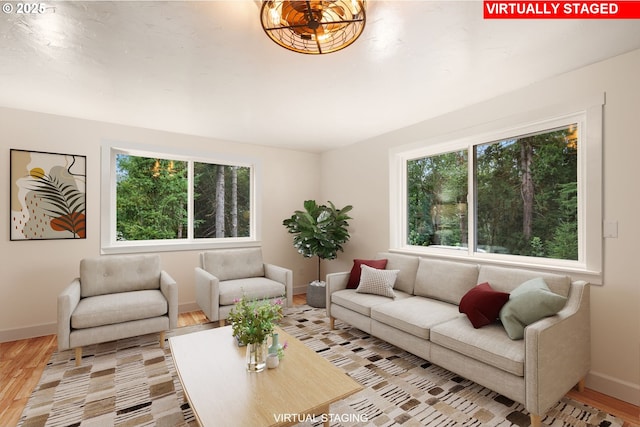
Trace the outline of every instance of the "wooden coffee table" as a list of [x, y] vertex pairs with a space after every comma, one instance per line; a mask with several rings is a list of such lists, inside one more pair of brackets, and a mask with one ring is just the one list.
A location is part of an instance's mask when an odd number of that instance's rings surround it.
[[245, 347], [237, 347], [230, 326], [228, 326], [169, 338], [169, 342], [175, 366], [187, 398], [201, 427], [250, 426], [282, 426], [295, 425], [310, 415], [321, 417], [327, 427], [330, 422], [330, 404], [345, 398], [361, 390], [362, 386], [328, 361], [282, 330], [278, 329], [280, 343], [288, 342], [285, 356], [278, 367], [258, 373], [251, 373], [246, 370]]

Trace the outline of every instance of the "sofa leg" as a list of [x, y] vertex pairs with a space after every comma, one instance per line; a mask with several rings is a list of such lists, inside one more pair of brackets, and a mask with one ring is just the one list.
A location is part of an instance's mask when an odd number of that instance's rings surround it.
[[329, 325], [331, 330], [334, 330], [335, 328], [335, 318], [330, 316], [329, 321]]
[[542, 417], [540, 415], [534, 414], [530, 414], [531, 426], [532, 427], [540, 427], [542, 426], [541, 419], [542, 421]]
[[82, 347], [79, 347], [75, 348], [75, 366], [81, 366], [82, 360]]
[[159, 334], [159, 342], [160, 348], [164, 348], [165, 346], [165, 331], [161, 331]]
[[576, 386], [577, 390], [581, 393], [584, 392], [585, 388], [585, 378], [584, 378], [580, 380]]
[[225, 319], [220, 319], [219, 322], [219, 327], [224, 327], [225, 325]]

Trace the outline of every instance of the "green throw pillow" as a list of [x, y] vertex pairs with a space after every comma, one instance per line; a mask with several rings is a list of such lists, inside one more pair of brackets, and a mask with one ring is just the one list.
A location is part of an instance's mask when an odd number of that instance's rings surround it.
[[501, 309], [499, 317], [509, 337], [514, 340], [523, 339], [525, 327], [545, 317], [554, 315], [563, 308], [566, 302], [566, 297], [553, 293], [548, 287], [542, 278], [535, 278], [523, 283], [511, 292], [509, 300]]

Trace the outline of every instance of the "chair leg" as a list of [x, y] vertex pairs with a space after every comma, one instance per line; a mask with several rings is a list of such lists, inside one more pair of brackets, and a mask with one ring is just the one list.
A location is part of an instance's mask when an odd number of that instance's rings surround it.
[[160, 348], [164, 348], [165, 346], [165, 331], [161, 331], [159, 334], [159, 342]]
[[542, 417], [540, 415], [534, 414], [530, 414], [531, 426], [532, 427], [541, 427], [542, 425], [541, 421]]
[[224, 327], [226, 322], [225, 323], [225, 319], [220, 319], [219, 322], [219, 327]]
[[82, 360], [82, 347], [78, 347], [76, 348], [75, 349], [75, 365], [77, 366], [81, 366]]
[[585, 389], [585, 377], [578, 382], [577, 387], [578, 392], [583, 393]]
[[334, 330], [335, 328], [335, 319], [334, 317], [330, 317], [329, 320], [329, 325], [331, 330]]

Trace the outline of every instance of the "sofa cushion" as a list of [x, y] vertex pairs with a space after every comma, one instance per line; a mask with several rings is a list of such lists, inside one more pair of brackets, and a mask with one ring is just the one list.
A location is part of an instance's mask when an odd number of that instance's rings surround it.
[[566, 297], [568, 296], [571, 284], [571, 280], [570, 276], [550, 273], [543, 273], [514, 268], [508, 268], [485, 265], [480, 267], [477, 283], [489, 282], [494, 290], [510, 293], [521, 284], [528, 280], [536, 278], [542, 278], [553, 292]]
[[448, 303], [414, 296], [409, 298], [378, 305], [371, 307], [371, 318], [385, 324], [424, 339], [429, 339], [431, 328], [443, 322], [462, 316], [458, 311], [458, 307]]
[[[391, 303], [392, 301], [387, 297], [370, 294], [357, 293], [355, 289], [345, 289], [331, 293], [331, 303], [338, 305], [368, 317], [371, 317], [371, 308], [380, 304]], [[412, 297], [413, 296], [402, 291], [394, 290], [395, 298], [393, 301], [396, 301]]]
[[476, 286], [469, 291], [462, 297], [459, 307], [459, 311], [467, 315], [474, 328], [479, 328], [490, 324], [497, 320], [500, 313], [501, 308], [506, 304], [509, 299], [509, 294], [504, 292], [494, 291], [488, 283], [484, 283]]
[[223, 249], [207, 251], [201, 254], [201, 267], [216, 277], [221, 281], [264, 276], [264, 267], [261, 248], [241, 248], [239, 249]]
[[357, 293], [362, 293], [379, 295], [391, 298], [396, 298], [393, 289], [399, 270], [390, 270], [373, 268], [366, 265], [361, 265], [361, 276], [359, 284], [356, 290]]
[[430, 338], [433, 343], [465, 355], [518, 376], [524, 376], [524, 362], [525, 354], [524, 341], [514, 341], [509, 338], [499, 323], [488, 325], [480, 329], [475, 329], [466, 317], [461, 317], [432, 327]]
[[82, 298], [71, 316], [71, 327], [75, 329], [81, 329], [115, 324], [161, 316], [167, 314], [168, 308], [166, 299], [158, 289], [118, 293]]
[[394, 289], [410, 294], [413, 294], [416, 275], [419, 260], [418, 257], [407, 255], [383, 252], [376, 255], [376, 258], [381, 259], [387, 259], [386, 269], [395, 270], [400, 270], [395, 284]]
[[115, 255], [113, 256], [104, 256], [81, 259], [80, 266], [81, 298], [123, 292], [143, 290], [160, 289], [160, 257], [156, 255]]
[[244, 296], [250, 300], [259, 299], [267, 299], [281, 297], [285, 297], [286, 290], [284, 284], [264, 277], [253, 277], [249, 278], [223, 281], [219, 283], [219, 306], [231, 305]]
[[566, 303], [567, 298], [552, 292], [548, 287], [542, 278], [534, 278], [522, 284], [511, 292], [509, 300], [504, 306], [500, 312], [500, 318], [507, 333], [510, 338], [516, 340], [524, 338], [524, 330], [526, 326], [535, 322], [545, 317], [554, 315], [563, 308]]
[[354, 263], [351, 271], [347, 285], [347, 289], [356, 289], [360, 283], [361, 271], [361, 266], [366, 265], [378, 269], [384, 269], [387, 263], [387, 259], [366, 260], [360, 259], [354, 259]]
[[437, 299], [457, 305], [465, 294], [477, 284], [478, 274], [478, 266], [474, 264], [467, 264], [456, 262], [424, 258], [420, 258], [415, 283], [414, 295]]

